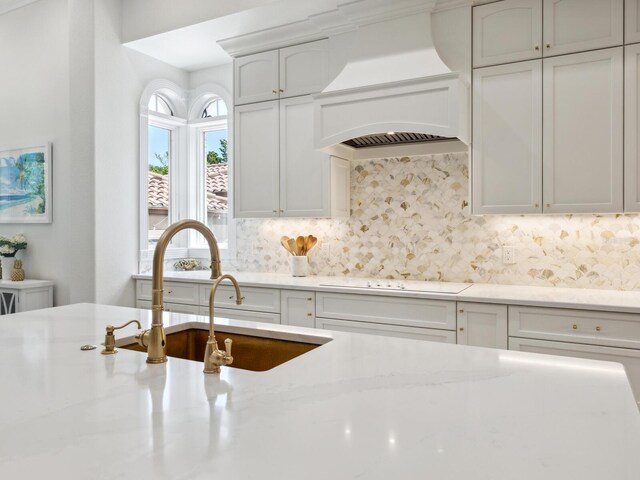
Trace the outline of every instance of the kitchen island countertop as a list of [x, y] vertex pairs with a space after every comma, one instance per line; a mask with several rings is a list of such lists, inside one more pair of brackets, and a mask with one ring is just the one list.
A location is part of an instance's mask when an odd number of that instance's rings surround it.
[[[121, 349], [117, 355], [102, 356], [100, 350], [80, 351], [80, 345], [101, 343], [105, 326], [137, 318], [148, 329], [150, 311], [89, 304], [79, 304], [0, 317], [0, 380], [2, 387], [0, 418], [0, 469], [4, 478], [53, 478], [288, 479], [399, 479], [427, 478], [450, 479], [637, 479], [640, 471], [640, 416], [621, 364], [408, 340], [218, 319], [219, 330], [247, 327], [290, 335], [312, 335], [331, 340], [315, 350], [271, 370], [259, 373], [224, 367], [221, 375], [204, 376], [201, 363], [171, 358], [165, 365], [146, 365], [145, 354]], [[165, 313], [165, 325], [194, 321], [207, 321], [205, 317]], [[130, 326], [117, 332], [123, 337], [134, 333]], [[233, 356], [241, 356], [243, 351], [235, 347]]]

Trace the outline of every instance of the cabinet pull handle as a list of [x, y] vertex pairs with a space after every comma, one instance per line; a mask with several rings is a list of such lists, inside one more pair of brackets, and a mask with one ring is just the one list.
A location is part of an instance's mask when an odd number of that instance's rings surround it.
[[552, 207], [551, 206], [548, 202], [545, 206], [548, 208]]
[[577, 330], [578, 327], [577, 324], [573, 324], [572, 327], [574, 330]]
[[168, 290], [167, 293], [167, 295], [170, 295], [174, 292], [172, 290]]
[[535, 204], [534, 205], [535, 208], [539, 208], [539, 204], [537, 203]]
[[274, 213], [278, 213], [278, 210], [277, 209], [273, 209], [272, 212]]
[[[229, 299], [232, 300], [235, 298], [232, 294], [230, 297], [229, 295]], [[245, 296], [243, 296], [241, 297], [240, 298], [241, 301], [245, 300]]]
[[539, 51], [539, 45], [535, 45], [534, 48], [536, 51]]
[[549, 42], [546, 43], [546, 48], [549, 49], [550, 49], [551, 46]]
[[279, 213], [284, 213], [284, 211], [285, 210], [281, 209], [280, 208]]
[[600, 326], [596, 326], [596, 331], [600, 332], [601, 331], [601, 327]]
[[461, 309], [460, 308], [459, 313], [464, 313], [464, 311], [465, 310]]
[[313, 299], [314, 298], [311, 297], [307, 298], [308, 301], [312, 301]]
[[307, 316], [311, 317], [313, 314], [311, 313], [307, 313]]
[[464, 330], [464, 327], [460, 327], [459, 330], [461, 332], [465, 331]]
[[277, 90], [272, 90], [273, 95], [274, 94], [277, 94], [278, 93]]

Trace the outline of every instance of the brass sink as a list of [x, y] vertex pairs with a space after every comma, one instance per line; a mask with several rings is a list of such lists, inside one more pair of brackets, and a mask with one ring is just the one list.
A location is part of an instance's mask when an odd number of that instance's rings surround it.
[[[272, 332], [238, 328], [231, 330], [216, 329], [216, 340], [220, 349], [225, 350], [224, 340], [229, 337], [233, 342], [233, 363], [228, 367], [260, 372], [269, 370], [310, 351], [328, 342], [331, 338], [310, 336], [296, 336], [307, 341], [271, 337]], [[208, 325], [203, 324], [180, 329], [180, 325], [166, 329], [166, 356], [171, 357], [203, 362], [208, 334]], [[125, 339], [118, 348], [146, 352], [145, 348], [135, 343], [130, 343], [132, 339]], [[287, 333], [275, 332], [281, 337], [286, 337]]]

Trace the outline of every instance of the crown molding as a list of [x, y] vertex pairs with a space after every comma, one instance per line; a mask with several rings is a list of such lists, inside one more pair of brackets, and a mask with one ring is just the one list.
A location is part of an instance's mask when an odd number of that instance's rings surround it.
[[354, 30], [362, 26], [425, 12], [431, 11], [437, 0], [352, 0], [342, 2], [334, 9], [312, 15], [302, 20], [246, 34], [219, 40], [218, 44], [230, 55], [234, 57], [270, 50], [296, 44], [303, 43]]

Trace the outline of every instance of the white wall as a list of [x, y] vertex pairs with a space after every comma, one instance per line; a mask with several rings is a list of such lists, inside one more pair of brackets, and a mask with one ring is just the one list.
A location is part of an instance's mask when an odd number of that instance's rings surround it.
[[274, 3], [279, 0], [166, 0], [127, 0], [122, 2], [124, 7], [122, 15], [122, 42], [128, 42], [203, 22], [270, 3]]
[[117, 0], [97, 0], [95, 15], [95, 125], [95, 248], [96, 302], [101, 303], [133, 306], [135, 302], [134, 282], [130, 278], [138, 270], [139, 223], [139, 103], [144, 87], [154, 79], [168, 79], [184, 88], [188, 87], [188, 73], [121, 46], [119, 37], [121, 12], [121, 2]]
[[[0, 16], [0, 63], [2, 70], [0, 77], [0, 146], [18, 146], [44, 140], [53, 142], [53, 223], [36, 225], [22, 224], [0, 224], [0, 233], [9, 235], [23, 231], [28, 241], [28, 247], [23, 256], [27, 278], [46, 278], [56, 281], [55, 300], [57, 304], [93, 300], [94, 270], [92, 231], [93, 216], [92, 175], [93, 163], [90, 154], [92, 138], [85, 135], [92, 130], [92, 117], [86, 118], [92, 107], [91, 91], [92, 73], [91, 63], [86, 64], [87, 45], [86, 30], [80, 30], [70, 37], [70, 22], [75, 22], [86, 13], [87, 6], [79, 5], [80, 0], [42, 0]], [[80, 94], [72, 98], [71, 87]], [[88, 123], [82, 126], [79, 115]], [[70, 52], [77, 56], [70, 60]]]

